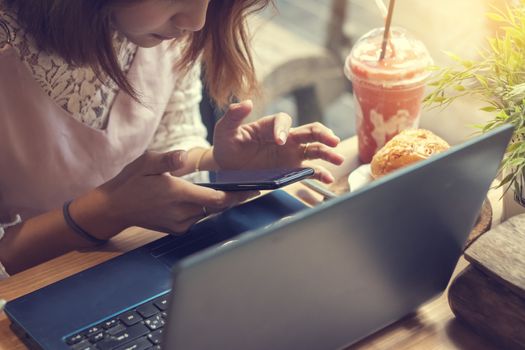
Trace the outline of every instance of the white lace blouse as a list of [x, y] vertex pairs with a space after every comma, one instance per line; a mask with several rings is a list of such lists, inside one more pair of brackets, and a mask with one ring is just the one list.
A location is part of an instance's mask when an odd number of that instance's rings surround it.
[[[75, 119], [93, 128], [101, 129], [105, 128], [111, 106], [118, 92], [118, 88], [113, 84], [108, 85], [101, 82], [90, 68], [73, 66], [65, 62], [61, 57], [39, 50], [33, 40], [18, 24], [14, 15], [9, 12], [0, 0], [0, 21], [7, 25], [12, 45], [37, 82], [47, 94], [52, 99]], [[200, 65], [196, 64], [189, 72], [176, 83], [172, 96], [164, 113], [159, 126], [148, 149], [154, 151], [163, 152], [178, 149], [188, 150], [197, 147], [209, 147], [206, 137], [206, 129], [200, 118], [199, 105], [201, 97]], [[119, 62], [125, 72], [129, 69], [138, 47], [120, 35], [115, 35], [114, 44], [117, 49]], [[0, 48], [8, 42], [8, 32], [0, 27]], [[16, 222], [6, 223], [0, 223], [0, 240], [4, 234], [4, 229], [23, 220], [18, 217]], [[8, 276], [0, 262], [0, 280]]]

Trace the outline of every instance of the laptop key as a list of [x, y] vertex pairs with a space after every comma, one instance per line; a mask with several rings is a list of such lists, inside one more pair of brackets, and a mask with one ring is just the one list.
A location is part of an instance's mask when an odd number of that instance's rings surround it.
[[154, 305], [162, 311], [165, 311], [167, 308], [168, 299], [168, 295], [161, 296], [163, 297], [158, 298], [154, 301]]
[[142, 320], [142, 318], [137, 312], [133, 311], [129, 311], [119, 316], [120, 319], [125, 325], [130, 326], [131, 326], [137, 323]]
[[77, 335], [73, 335], [65, 339], [65, 340], [68, 345], [72, 345], [80, 342], [85, 337], [81, 334], [75, 334]]
[[107, 330], [106, 333], [111, 336], [115, 335], [121, 332], [126, 329], [126, 326], [123, 324], [122, 323], [118, 323], [117, 325]]
[[104, 322], [102, 325], [102, 326], [104, 329], [108, 329], [113, 327], [117, 325], [119, 323], [119, 319], [118, 318], [114, 318]]
[[155, 330], [164, 326], [165, 322], [160, 315], [156, 315], [152, 317], [145, 320], [144, 322], [148, 328], [152, 329], [150, 330]]
[[95, 334], [103, 330], [102, 329], [102, 328], [97, 326], [93, 326], [95, 327], [92, 327], [83, 332], [83, 334], [87, 337], [92, 336], [90, 335]]
[[74, 350], [96, 350], [95, 346], [86, 339], [85, 339], [80, 342], [71, 346], [71, 349]]
[[159, 329], [157, 330], [156, 330], [147, 335], [147, 337], [149, 340], [151, 342], [156, 345], [161, 343], [162, 339], [162, 335], [163, 329]]
[[143, 318], [148, 318], [159, 313], [159, 311], [152, 303], [148, 303], [138, 307], [136, 310]]
[[104, 332], [100, 331], [101, 332], [93, 334], [89, 337], [89, 341], [92, 343], [95, 343], [100, 341], [105, 338], [105, 336]]
[[114, 350], [145, 350], [150, 348], [152, 344], [151, 343], [146, 337], [142, 337], [124, 345], [117, 348]]
[[108, 337], [101, 341], [96, 344], [98, 350], [108, 350], [113, 349], [120, 346], [128, 343], [147, 334], [149, 330], [144, 324], [138, 323], [127, 329], [115, 335]]

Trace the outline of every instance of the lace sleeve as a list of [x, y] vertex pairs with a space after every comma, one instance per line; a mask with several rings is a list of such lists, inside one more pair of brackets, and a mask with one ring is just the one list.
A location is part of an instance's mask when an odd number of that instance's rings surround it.
[[157, 130], [149, 147], [149, 150], [160, 152], [164, 152], [179, 149], [188, 150], [197, 147], [206, 148], [210, 146], [206, 139], [207, 132], [200, 115], [199, 104], [202, 97], [202, 84], [200, 78], [200, 65], [197, 64], [184, 76], [177, 83], [171, 98]]
[[[21, 217], [17, 214], [15, 218], [12, 222], [6, 223], [0, 223], [0, 240], [2, 239], [5, 233], [5, 229], [12, 226], [19, 224], [21, 221]], [[9, 275], [0, 261], [0, 281], [9, 277]]]

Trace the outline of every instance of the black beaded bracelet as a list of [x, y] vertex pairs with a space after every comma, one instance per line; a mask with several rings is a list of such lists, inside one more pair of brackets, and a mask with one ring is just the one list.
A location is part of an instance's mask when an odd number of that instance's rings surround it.
[[63, 208], [63, 214], [65, 221], [69, 228], [82, 237], [87, 240], [91, 242], [99, 245], [103, 244], [107, 242], [106, 240], [99, 239], [90, 234], [79, 226], [72, 218], [69, 211], [69, 207], [72, 201], [73, 200], [69, 200], [64, 203]]

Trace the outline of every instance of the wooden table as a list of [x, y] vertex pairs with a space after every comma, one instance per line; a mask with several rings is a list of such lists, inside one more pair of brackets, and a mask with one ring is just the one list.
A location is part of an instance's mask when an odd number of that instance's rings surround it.
[[[429, 302], [423, 306], [415, 313], [371, 336], [348, 349], [354, 350], [401, 349], [419, 349], [496, 350], [500, 348], [455, 319], [448, 305], [446, 292], [439, 297]], [[33, 291], [105, 261], [127, 251], [163, 236], [163, 234], [138, 228], [130, 228], [116, 237], [102, 249], [87, 251], [75, 251], [59, 257], [15, 275], [4, 281], [0, 282], [0, 297], [8, 301]], [[0, 350], [20, 350], [26, 348], [9, 328], [9, 322], [5, 314], [0, 313]], [[341, 168], [334, 170], [335, 175], [340, 178], [358, 165], [356, 158], [348, 157]], [[349, 139], [343, 146], [346, 154], [355, 151], [355, 139]], [[462, 257], [456, 268], [455, 275], [468, 264]], [[291, 188], [290, 192], [304, 190], [297, 186]]]

